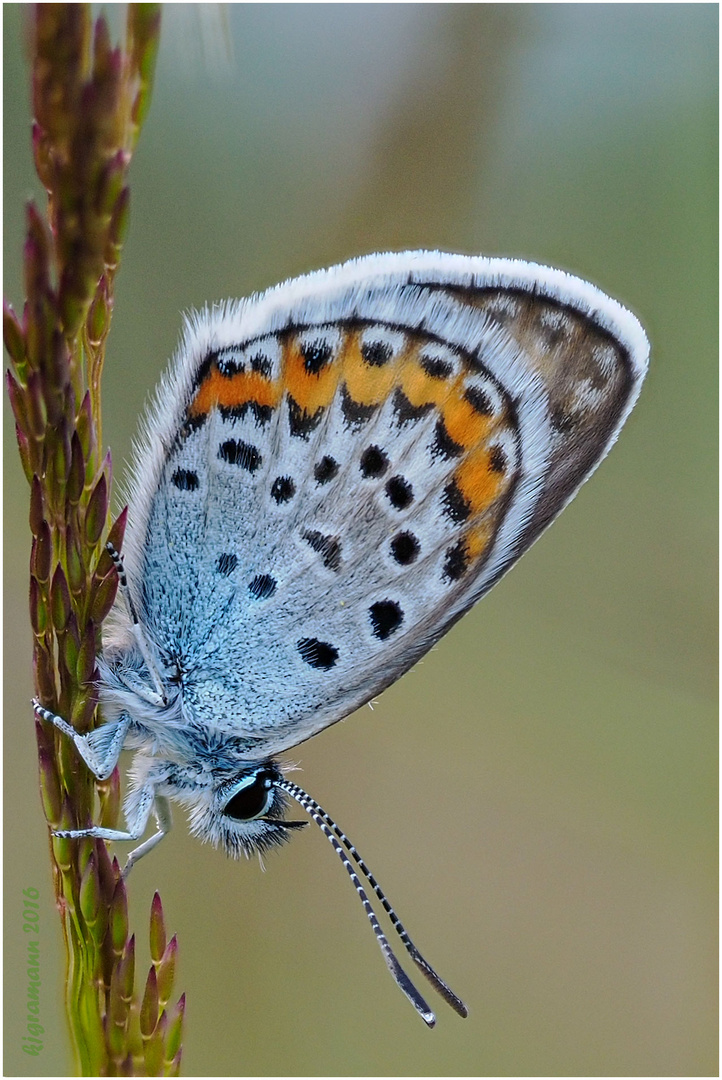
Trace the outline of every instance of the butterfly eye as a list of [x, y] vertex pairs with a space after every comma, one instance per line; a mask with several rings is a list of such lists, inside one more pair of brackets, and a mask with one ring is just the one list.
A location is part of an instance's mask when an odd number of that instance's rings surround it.
[[267, 812], [273, 800], [273, 792], [274, 776], [268, 769], [245, 776], [237, 785], [233, 794], [223, 809], [224, 816], [239, 821], [250, 821], [258, 818]]

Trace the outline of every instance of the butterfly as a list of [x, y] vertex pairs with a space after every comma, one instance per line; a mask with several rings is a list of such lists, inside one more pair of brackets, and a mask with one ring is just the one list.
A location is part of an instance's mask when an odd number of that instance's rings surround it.
[[649, 345], [637, 318], [592, 285], [554, 269], [519, 261], [419, 251], [366, 256], [189, 316], [180, 347], [156, 394], [133, 465], [127, 538], [122, 556], [108, 544], [120, 578], [119, 600], [99, 664], [98, 696], [105, 723], [85, 736], [36, 701], [35, 712], [65, 732], [96, 777], [108, 777], [124, 748], [135, 749], [124, 831], [95, 827], [56, 835], [138, 841], [153, 814], [159, 829], [131, 852], [124, 873], [168, 833], [171, 800], [187, 808], [191, 832], [237, 857], [279, 846], [303, 823], [284, 818], [291, 799], [305, 809], [335, 847], [353, 880], [394, 978], [429, 1026], [435, 1015], [400, 965], [380, 927], [359, 875], [365, 877], [419, 969], [462, 1017], [467, 1008], [423, 959], [352, 843], [315, 801], [288, 777], [277, 757], [352, 712], [401, 676], [513, 565], [570, 500], [607, 454], [636, 400], [647, 368]]

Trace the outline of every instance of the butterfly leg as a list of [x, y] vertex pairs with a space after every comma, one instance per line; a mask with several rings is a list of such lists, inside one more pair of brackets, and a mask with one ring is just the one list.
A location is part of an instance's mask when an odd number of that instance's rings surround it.
[[141, 837], [147, 826], [150, 815], [154, 813], [158, 826], [157, 832], [130, 852], [122, 873], [123, 879], [127, 877], [133, 865], [144, 855], [158, 844], [172, 827], [172, 818], [169, 804], [166, 798], [156, 794], [155, 786], [150, 784], [137, 791], [133, 800], [132, 810], [128, 817], [128, 830], [120, 830], [93, 826], [85, 829], [57, 830], [53, 832], [54, 836], [72, 839], [89, 837], [111, 841], [136, 841]]
[[37, 700], [33, 698], [33, 707], [36, 716], [45, 721], [52, 723], [55, 727], [72, 740], [78, 752], [92, 773], [100, 780], [107, 779], [115, 768], [127, 734], [131, 718], [125, 714], [116, 724], [105, 724], [84, 736], [80, 734], [60, 716], [44, 708]]
[[131, 869], [136, 862], [159, 844], [172, 827], [172, 817], [168, 801], [165, 797], [156, 795], [154, 801], [154, 812], [158, 828], [157, 832], [129, 853], [122, 874], [123, 880], [127, 879]]

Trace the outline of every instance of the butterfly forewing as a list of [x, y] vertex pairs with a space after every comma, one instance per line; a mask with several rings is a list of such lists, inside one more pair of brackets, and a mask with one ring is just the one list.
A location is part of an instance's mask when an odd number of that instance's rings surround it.
[[176, 371], [173, 397], [183, 413], [165, 411], [162, 397], [152, 426], [163, 438], [163, 451], [149, 464], [157, 473], [157, 493], [138, 512], [130, 545], [131, 558], [142, 559], [143, 609], [149, 630], [166, 662], [177, 666], [187, 707], [198, 722], [248, 741], [248, 754], [277, 753], [339, 719], [401, 675], [529, 546], [604, 456], [635, 399], [645, 360], [610, 322], [611, 300], [596, 316], [588, 295], [552, 282], [546, 294], [513, 276], [478, 272], [483, 260], [459, 260], [463, 273], [420, 265], [414, 274], [369, 273], [361, 259], [334, 276], [314, 275], [202, 320], [186, 343], [187, 362]]

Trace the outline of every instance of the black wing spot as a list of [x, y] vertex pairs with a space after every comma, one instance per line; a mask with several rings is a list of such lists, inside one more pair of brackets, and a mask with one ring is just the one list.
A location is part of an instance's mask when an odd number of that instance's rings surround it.
[[245, 402], [231, 406], [220, 406], [219, 409], [221, 416], [224, 421], [231, 421], [244, 418], [246, 414], [250, 412], [254, 418], [257, 426], [263, 426], [269, 422], [273, 413], [273, 407], [269, 405], [263, 405], [255, 401], [247, 401]]
[[385, 488], [388, 497], [391, 503], [396, 509], [401, 510], [406, 509], [414, 499], [413, 488], [410, 482], [400, 475], [396, 475], [387, 481]]
[[312, 667], [320, 669], [328, 670], [336, 664], [339, 656], [338, 650], [329, 643], [323, 642], [316, 638], [303, 638], [298, 641], [296, 646], [303, 660]]
[[258, 469], [262, 462], [262, 456], [257, 448], [240, 440], [230, 439], [221, 444], [219, 448], [218, 457], [230, 464], [236, 465], [252, 473]]
[[270, 597], [275, 593], [277, 586], [277, 580], [268, 574], [261, 574], [254, 577], [248, 586], [249, 593], [256, 599], [266, 599]]
[[460, 524], [467, 520], [471, 512], [471, 504], [464, 496], [457, 484], [456, 480], [452, 480], [444, 489], [442, 499], [444, 510], [448, 517], [455, 523]]
[[398, 534], [391, 540], [391, 553], [396, 562], [402, 565], [408, 565], [414, 562], [418, 557], [420, 550], [420, 545], [416, 536], [412, 533], [407, 531]]
[[505, 473], [507, 466], [507, 456], [503, 448], [497, 444], [491, 450], [489, 460], [489, 466], [492, 471], [496, 473]]
[[446, 460], [450, 460], [459, 456], [463, 452], [464, 447], [453, 440], [448, 431], [442, 417], [440, 417], [437, 422], [435, 428], [433, 441], [430, 448], [433, 457], [440, 457]]
[[328, 569], [335, 571], [339, 571], [341, 560], [341, 546], [338, 538], [326, 535], [317, 530], [308, 530], [303, 533], [303, 539], [309, 544], [311, 548], [322, 556], [324, 566]]
[[318, 484], [325, 484], [331, 481], [337, 474], [339, 470], [339, 464], [336, 460], [326, 454], [314, 467], [314, 478]]
[[188, 469], [177, 468], [171, 478], [172, 483], [180, 490], [185, 491], [195, 491], [199, 486], [199, 479], [197, 473]]
[[450, 362], [434, 356], [422, 355], [420, 361], [420, 365], [424, 372], [429, 376], [436, 379], [443, 380], [449, 379], [453, 374], [454, 370], [453, 366]]
[[381, 367], [388, 363], [392, 356], [393, 350], [389, 343], [382, 341], [373, 341], [362, 344], [361, 349], [361, 354], [364, 361], [371, 366]]
[[276, 477], [271, 487], [271, 497], [279, 504], [287, 502], [292, 498], [296, 491], [296, 487], [292, 478], [288, 476], [281, 476]]
[[396, 421], [398, 426], [411, 422], [415, 422], [424, 417], [434, 406], [433, 402], [424, 403], [418, 406], [414, 406], [403, 392], [397, 388], [394, 394], [393, 403], [393, 408], [396, 415]]
[[389, 463], [389, 459], [386, 453], [377, 445], [370, 445], [362, 454], [360, 460], [360, 471], [365, 478], [373, 478], [381, 476], [387, 470]]
[[223, 576], [229, 576], [235, 569], [238, 563], [238, 557], [232, 553], [222, 553], [218, 558], [216, 565], [217, 572]]
[[302, 344], [300, 350], [304, 360], [304, 368], [309, 374], [318, 375], [323, 368], [327, 366], [333, 355], [333, 349], [329, 343], [321, 339], [314, 341]]
[[257, 373], [268, 380], [271, 377], [273, 370], [272, 360], [266, 355], [260, 351], [252, 357], [250, 363], [252, 371]]
[[379, 640], [385, 640], [398, 630], [403, 621], [404, 613], [398, 602], [390, 600], [383, 600], [375, 603], [370, 607], [369, 612], [374, 634]]
[[453, 582], [457, 581], [464, 575], [468, 568], [470, 563], [470, 556], [466, 542], [463, 539], [447, 549], [446, 554], [443, 571], [443, 576], [448, 580]]
[[341, 393], [341, 408], [344, 419], [347, 425], [351, 427], [359, 426], [371, 419], [378, 407], [376, 404], [366, 404], [355, 401], [350, 395], [344, 383]]
[[464, 398], [480, 416], [491, 416], [493, 413], [493, 406], [492, 401], [488, 393], [481, 388], [476, 386], [468, 386], [464, 393]]
[[243, 364], [235, 359], [232, 352], [219, 354], [216, 360], [216, 367], [220, 375], [224, 378], [230, 379], [244, 370]]
[[322, 419], [326, 409], [322, 406], [313, 413], [309, 413], [298, 404], [290, 395], [288, 400], [290, 435], [307, 439], [312, 431], [316, 430]]

